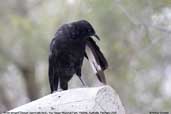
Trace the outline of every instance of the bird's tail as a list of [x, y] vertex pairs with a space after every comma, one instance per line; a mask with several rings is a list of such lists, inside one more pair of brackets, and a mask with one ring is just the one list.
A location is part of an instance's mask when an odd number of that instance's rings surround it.
[[100, 50], [95, 41], [90, 37], [91, 38], [88, 38], [86, 45], [86, 55], [85, 55], [88, 59], [93, 69], [93, 70], [97, 76], [97, 77], [99, 80], [100, 81], [105, 84], [106, 84], [106, 79], [104, 74], [104, 70], [107, 69], [108, 65], [107, 61], [103, 54]]

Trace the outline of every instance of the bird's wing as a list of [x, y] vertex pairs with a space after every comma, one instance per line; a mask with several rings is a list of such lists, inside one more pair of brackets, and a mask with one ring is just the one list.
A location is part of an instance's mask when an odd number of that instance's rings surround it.
[[97, 76], [100, 81], [105, 84], [106, 84], [106, 81], [105, 76], [103, 71], [106, 69], [107, 69], [108, 65], [107, 61], [104, 56], [95, 42], [92, 38], [90, 38], [87, 40], [86, 47], [86, 52], [85, 57], [88, 58], [89, 61], [93, 69], [93, 70]]

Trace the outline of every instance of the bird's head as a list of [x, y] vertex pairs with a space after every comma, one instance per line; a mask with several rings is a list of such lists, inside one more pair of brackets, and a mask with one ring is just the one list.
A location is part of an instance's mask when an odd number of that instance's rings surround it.
[[74, 28], [72, 32], [77, 32], [75, 33], [76, 35], [76, 36], [80, 38], [81, 36], [81, 38], [85, 38], [89, 37], [94, 36], [99, 40], [101, 39], [97, 36], [95, 31], [91, 24], [87, 21], [85, 20], [82, 20], [74, 22], [68, 25], [71, 26]]

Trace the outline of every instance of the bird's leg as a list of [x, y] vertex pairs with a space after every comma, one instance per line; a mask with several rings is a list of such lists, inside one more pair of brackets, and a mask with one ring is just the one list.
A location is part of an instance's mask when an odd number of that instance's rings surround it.
[[83, 86], [87, 87], [87, 85], [83, 79], [82, 79], [80, 75], [79, 78]]

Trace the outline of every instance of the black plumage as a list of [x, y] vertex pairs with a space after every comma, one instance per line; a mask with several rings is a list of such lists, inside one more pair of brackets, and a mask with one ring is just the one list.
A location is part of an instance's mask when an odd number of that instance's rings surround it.
[[[91, 37], [92, 36], [98, 37], [95, 33], [95, 31], [89, 22], [88, 22], [84, 20], [79, 21], [63, 25], [59, 28], [50, 44], [49, 65], [49, 80], [51, 91], [51, 92], [59, 90], [58, 89], [58, 85], [62, 90], [67, 90], [68, 88], [68, 82], [73, 76], [75, 73], [81, 80], [81, 69], [84, 57], [86, 57], [90, 62], [96, 71], [95, 72], [98, 78], [101, 82], [106, 83], [105, 78], [103, 71], [107, 68], [108, 65], [106, 60], [99, 48]], [[86, 48], [87, 46], [90, 50], [94, 59], [91, 59], [91, 55], [90, 57], [87, 51], [86, 53]]]

